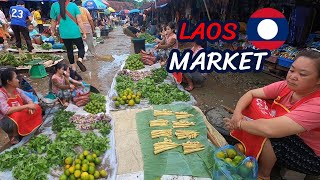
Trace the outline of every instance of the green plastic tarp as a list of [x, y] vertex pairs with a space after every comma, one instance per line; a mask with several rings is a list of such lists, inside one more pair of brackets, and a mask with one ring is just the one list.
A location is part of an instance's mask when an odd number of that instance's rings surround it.
[[[174, 134], [176, 129], [173, 129], [173, 134], [172, 141], [181, 144], [188, 141], [198, 141], [205, 146], [205, 150], [200, 151], [190, 154], [184, 155], [182, 146], [154, 155], [153, 150], [153, 144], [160, 141], [163, 141], [163, 137], [152, 139], [151, 136], [151, 130], [166, 129], [172, 128], [172, 123], [169, 123], [169, 126], [165, 127], [149, 127], [149, 121], [157, 118], [153, 116], [153, 110], [147, 110], [136, 114], [136, 119], [138, 134], [140, 142], [144, 165], [144, 180], [153, 180], [159, 178], [163, 175], [177, 175], [210, 178], [211, 176], [214, 165], [214, 160], [213, 156], [214, 152], [217, 148], [210, 143], [207, 138], [207, 130], [201, 114], [191, 106], [186, 104], [177, 104], [173, 105], [166, 105], [152, 106], [156, 110], [161, 110], [165, 109], [177, 112], [180, 111], [185, 111], [195, 116], [188, 118], [188, 121], [192, 121], [197, 124], [188, 128], [179, 128], [177, 129], [195, 130], [201, 134], [196, 138], [191, 140], [187, 139], [178, 140]], [[175, 116], [161, 116], [157, 119], [166, 119], [170, 121], [176, 121]]]

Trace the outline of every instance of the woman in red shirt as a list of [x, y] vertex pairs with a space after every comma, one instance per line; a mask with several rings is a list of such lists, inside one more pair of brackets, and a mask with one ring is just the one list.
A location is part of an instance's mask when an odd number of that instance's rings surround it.
[[241, 97], [237, 104], [233, 115], [231, 119], [226, 119], [226, 126], [232, 130], [231, 135], [237, 139], [244, 145], [247, 155], [257, 157], [259, 164], [259, 179], [270, 179], [270, 173], [276, 161], [280, 166], [309, 175], [320, 175], [320, 78], [320, 51], [316, 50], [307, 50], [298, 54], [288, 73], [285, 81], [277, 82], [262, 88], [251, 90]]

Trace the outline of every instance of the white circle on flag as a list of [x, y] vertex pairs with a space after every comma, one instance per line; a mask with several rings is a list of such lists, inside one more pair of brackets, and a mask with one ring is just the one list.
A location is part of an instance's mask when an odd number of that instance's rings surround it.
[[272, 20], [270, 19], [264, 19], [258, 24], [257, 31], [259, 35], [262, 39], [269, 40], [273, 39], [277, 34], [278, 32], [278, 27], [276, 23]]

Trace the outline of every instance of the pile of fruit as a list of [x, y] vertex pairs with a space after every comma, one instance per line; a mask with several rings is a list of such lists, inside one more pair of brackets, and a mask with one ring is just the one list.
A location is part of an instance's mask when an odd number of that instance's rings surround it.
[[141, 60], [142, 58], [140, 54], [134, 54], [130, 55], [127, 59], [124, 67], [124, 69], [135, 70], [143, 69], [144, 67], [144, 65], [142, 61]]
[[154, 43], [156, 38], [150, 34], [148, 33], [142, 33], [139, 37], [139, 38], [144, 39], [146, 39], [146, 42], [150, 44]]
[[95, 153], [91, 154], [86, 149], [84, 152], [79, 155], [78, 155], [77, 159], [73, 159], [72, 157], [68, 157], [64, 160], [65, 164], [65, 168], [64, 172], [65, 173], [60, 176], [60, 180], [68, 180], [66, 179], [73, 180], [77, 180], [75, 179], [80, 178], [83, 180], [92, 180], [102, 178], [106, 178], [108, 173], [104, 170], [98, 170], [97, 166], [101, 164], [101, 159], [98, 158], [99, 154]]
[[[253, 171], [255, 171], [254, 166], [255, 166], [253, 161], [250, 160], [252, 159], [247, 159], [242, 153], [244, 149], [243, 150], [243, 145], [241, 148], [237, 147], [241, 153], [238, 153], [235, 148], [231, 147], [221, 150], [215, 153], [215, 157], [219, 160], [216, 162], [220, 167], [219, 166], [219, 171], [228, 171], [233, 173], [231, 175], [233, 179], [240, 180], [248, 178], [248, 179], [252, 178], [253, 174], [254, 174]], [[228, 165], [224, 167], [220, 166], [223, 165]]]
[[140, 104], [142, 93], [138, 91], [139, 92], [133, 92], [132, 89], [128, 88], [127, 89], [119, 93], [119, 96], [112, 97], [116, 107], [120, 107], [120, 105], [124, 105], [133, 106], [136, 104]]
[[89, 113], [93, 114], [97, 114], [103, 112], [105, 113], [106, 111], [106, 106], [105, 108], [106, 101], [105, 96], [101, 95], [102, 94], [91, 93], [89, 97], [89, 103], [83, 109]]

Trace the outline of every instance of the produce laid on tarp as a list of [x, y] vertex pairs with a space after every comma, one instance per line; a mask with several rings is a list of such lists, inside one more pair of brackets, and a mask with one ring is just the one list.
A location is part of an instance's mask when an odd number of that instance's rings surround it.
[[[32, 50], [36, 53], [53, 53], [66, 52], [66, 48], [63, 43], [59, 43], [59, 42], [53, 44], [50, 42], [45, 42], [40, 45], [38, 44], [33, 44], [34, 49]], [[14, 45], [11, 46], [11, 47], [7, 49], [7, 51], [12, 52], [19, 52], [17, 47]], [[27, 46], [24, 44], [22, 44], [21, 50], [27, 52]], [[77, 45], [73, 45], [73, 48], [74, 52], [77, 52], [78, 50], [76, 46]], [[85, 43], [85, 51], [86, 49], [87, 51], [88, 47]]]
[[129, 73], [123, 70], [126, 73], [120, 72], [116, 78], [116, 82], [115, 89], [116, 93], [112, 96], [113, 104], [115, 108], [125, 108], [129, 106], [134, 106], [141, 103], [146, 104], [152, 104], [156, 105], [161, 104], [168, 104], [179, 101], [186, 102], [190, 101], [190, 94], [177, 88], [177, 86], [163, 81], [169, 76], [164, 67], [158, 69], [154, 69], [150, 71], [131, 71], [135, 73]]
[[[106, 178], [111, 170], [108, 160], [105, 160], [105, 152], [110, 148], [109, 141], [109, 134], [112, 130], [111, 117], [103, 113], [95, 114], [77, 114], [63, 110], [59, 110], [54, 115], [52, 119], [52, 124], [47, 132], [42, 134], [40, 127], [40, 134], [35, 136], [27, 143], [21, 146], [0, 154], [0, 173], [7, 171], [12, 171], [12, 176], [16, 179], [22, 180], [37, 179], [50, 179], [54, 178], [67, 179], [74, 179], [78, 178], [87, 179], [93, 179]], [[105, 99], [101, 99], [99, 95], [99, 102], [106, 102]], [[98, 95], [94, 95], [93, 99], [98, 97]], [[9, 177], [7, 176], [0, 176], [1, 177]]]
[[18, 68], [19, 69], [30, 69], [28, 68], [32, 67], [25, 64], [28, 63], [34, 60], [42, 60], [45, 67], [50, 67], [55, 64], [63, 60], [63, 57], [58, 55], [44, 54], [31, 54], [27, 53], [23, 54], [3, 53], [4, 54], [0, 54], [0, 66], [13, 66]]
[[139, 139], [141, 144], [141, 148], [144, 165], [144, 180], [154, 179], [161, 178], [162, 175], [180, 175], [207, 178], [211, 178], [214, 167], [214, 152], [217, 148], [210, 143], [207, 138], [207, 129], [202, 116], [198, 111], [191, 106], [184, 103], [172, 105], [161, 105], [153, 106], [153, 110], [146, 110], [136, 114], [136, 120]]
[[148, 33], [143, 33], [138, 37], [142, 39], [147, 39], [145, 41], [150, 44], [151, 44], [155, 43], [155, 39], [157, 39], [152, 35]]

